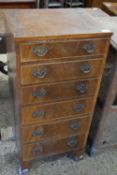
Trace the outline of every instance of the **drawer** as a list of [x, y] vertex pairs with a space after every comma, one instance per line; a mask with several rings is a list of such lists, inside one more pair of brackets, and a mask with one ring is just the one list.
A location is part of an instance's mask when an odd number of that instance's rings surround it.
[[74, 61], [64, 62], [58, 63], [44, 64], [25, 65], [21, 66], [21, 84], [24, 85], [37, 83], [50, 82], [54, 82], [64, 80], [76, 79], [81, 78], [86, 78], [94, 76], [100, 76], [103, 65], [103, 60], [99, 59], [95, 60], [83, 61], [80, 62], [78, 61]]
[[105, 53], [108, 42], [108, 40], [106, 39], [86, 39], [82, 40], [78, 40], [68, 41], [70, 40], [65, 41], [51, 42], [51, 41], [47, 43], [39, 43], [41, 42], [35, 43], [30, 42], [28, 43], [24, 43], [20, 45], [20, 50], [21, 56], [20, 54], [21, 60], [21, 62], [28, 62], [46, 60], [53, 60], [59, 58], [69, 57], [74, 56], [93, 55], [103, 54]]
[[46, 156], [55, 155], [59, 153], [61, 153], [68, 152], [72, 150], [72, 151], [77, 149], [78, 152], [78, 150], [80, 151], [84, 145], [85, 139], [85, 135], [78, 135], [80, 136], [68, 137], [70, 138], [59, 139], [57, 140], [53, 139], [41, 141], [37, 143], [29, 144], [24, 145], [23, 148], [23, 159], [25, 160], [29, 160], [42, 157]]
[[55, 104], [40, 105], [36, 105], [28, 107], [22, 107], [21, 110], [21, 121], [22, 125], [31, 124], [43, 123], [48, 122], [52, 122], [53, 120], [57, 120], [67, 118], [72, 118], [77, 115], [77, 117], [79, 113], [79, 117], [82, 117], [81, 114], [85, 114], [92, 113], [94, 107], [95, 101], [95, 100], [91, 98], [87, 99], [79, 100], [74, 100], [62, 102], [54, 103]]
[[27, 143], [39, 141], [43, 139], [51, 138], [51, 139], [64, 137], [77, 135], [80, 134], [85, 134], [87, 131], [90, 125], [91, 118], [88, 116], [83, 116], [86, 118], [70, 120], [57, 122], [55, 123], [40, 125], [28, 126], [22, 127], [22, 137], [23, 143]]
[[98, 84], [98, 79], [90, 79], [86, 80], [87, 79], [80, 81], [75, 81], [65, 82], [54, 84], [41, 85], [24, 87], [21, 88], [21, 101], [22, 105], [32, 104], [41, 103], [46, 103], [50, 102], [70, 99], [74, 98], [76, 99], [82, 97], [94, 96], [96, 92]]

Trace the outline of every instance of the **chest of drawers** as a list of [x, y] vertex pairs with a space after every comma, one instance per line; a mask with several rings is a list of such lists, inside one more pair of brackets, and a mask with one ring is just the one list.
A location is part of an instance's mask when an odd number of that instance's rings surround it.
[[[111, 33], [106, 31], [107, 32], [101, 31], [97, 21], [96, 21], [86, 14], [84, 10], [61, 10], [22, 10], [18, 12], [5, 12], [6, 20], [6, 35], [9, 69], [9, 81], [12, 97], [14, 113], [14, 124], [15, 131], [21, 166], [23, 169], [28, 168], [30, 161], [35, 159], [67, 152], [72, 152], [76, 157], [82, 155], [84, 151], [96, 101], [99, 89], [108, 49]], [[81, 19], [82, 16], [83, 22]]]

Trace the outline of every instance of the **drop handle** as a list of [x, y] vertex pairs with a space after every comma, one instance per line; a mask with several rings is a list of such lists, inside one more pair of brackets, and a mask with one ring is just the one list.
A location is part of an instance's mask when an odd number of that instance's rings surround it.
[[83, 48], [86, 52], [90, 54], [94, 52], [96, 49], [96, 45], [92, 43], [86, 43], [88, 44], [84, 44]]
[[32, 132], [32, 136], [35, 136], [33, 137], [37, 136], [41, 136], [45, 133], [44, 132], [43, 128], [41, 128]]
[[48, 74], [48, 70], [45, 68], [43, 69], [41, 69], [33, 70], [32, 75], [37, 78], [41, 79], [45, 78]]
[[91, 65], [89, 64], [82, 64], [80, 67], [80, 71], [85, 74], [87, 74], [91, 72]]
[[34, 48], [33, 46], [32, 52], [33, 54], [39, 57], [41, 57], [45, 56], [48, 52], [48, 48], [44, 46], [35, 46]]
[[76, 147], [78, 145], [78, 141], [77, 138], [72, 138], [67, 142], [67, 146], [71, 148]]
[[82, 94], [86, 93], [88, 90], [88, 83], [84, 82], [82, 82], [76, 85], [76, 90]]
[[81, 112], [85, 109], [85, 104], [84, 103], [80, 103], [78, 104], [73, 107], [74, 112], [78, 112], [76, 113]]
[[32, 154], [35, 155], [39, 154], [43, 152], [43, 147], [41, 146], [37, 147], [32, 148]]
[[70, 124], [70, 128], [74, 130], [76, 130], [80, 129], [80, 122], [73, 122]]
[[45, 111], [41, 110], [36, 110], [38, 111], [34, 111], [32, 114], [32, 117], [35, 118], [43, 118], [45, 115]]
[[42, 98], [46, 96], [47, 92], [44, 88], [40, 88], [42, 89], [37, 90], [33, 92], [32, 91], [32, 96], [38, 98]]

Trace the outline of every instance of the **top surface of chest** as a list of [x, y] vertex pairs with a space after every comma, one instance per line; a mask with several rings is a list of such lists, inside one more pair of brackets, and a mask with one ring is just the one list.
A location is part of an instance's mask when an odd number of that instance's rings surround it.
[[[14, 12], [14, 14], [18, 12], [18, 11], [14, 9], [10, 10], [12, 9], [1, 9], [0, 12], [0, 34], [4, 35], [5, 34], [4, 19], [4, 13], [2, 12], [8, 12], [12, 11], [13, 14]], [[92, 16], [104, 17], [109, 16], [107, 14], [100, 9], [96, 8], [88, 8], [82, 11], [85, 11], [83, 12], [90, 14]], [[8, 3], [6, 2], [10, 0], [5, 0], [7, 1], [3, 0], [1, 1], [0, 2]], [[24, 2], [29, 1], [27, 2], [31, 1], [35, 1], [33, 0], [24, 0]], [[81, 10], [82, 9], [77, 9], [77, 12], [80, 12]], [[12, 1], [14, 2], [15, 0]], [[21, 3], [21, 0], [20, 1]]]
[[88, 9], [87, 10], [83, 9], [51, 9], [45, 10], [24, 10], [14, 11], [16, 10], [10, 11], [5, 11], [5, 15], [8, 23], [9, 28], [13, 35], [17, 40], [20, 39], [36, 39], [45, 37], [48, 38], [64, 36], [70, 37], [71, 36], [78, 36], [83, 37], [81, 36], [85, 34], [89, 35], [96, 34], [103, 36], [103, 33], [106, 33], [100, 30], [102, 29], [98, 23], [98, 21], [91, 17], [94, 16], [92, 15], [97, 16], [97, 13]]

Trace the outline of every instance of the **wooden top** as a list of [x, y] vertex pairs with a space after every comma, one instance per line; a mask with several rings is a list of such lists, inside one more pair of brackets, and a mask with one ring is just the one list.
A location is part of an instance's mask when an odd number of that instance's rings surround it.
[[104, 2], [106, 3], [103, 3], [104, 10], [111, 15], [113, 15], [117, 16], [117, 2], [115, 3], [110, 3]]
[[17, 41], [26, 40], [41, 39], [55, 38], [59, 37], [59, 38], [63, 37], [65, 38], [69, 37], [77, 36], [82, 38], [88, 36], [88, 37], [95, 36], [99, 36], [110, 35], [109, 31], [105, 30], [101, 30], [101, 28], [99, 24], [98, 25], [98, 20], [94, 18], [92, 18], [92, 13], [94, 13], [93, 17], [97, 15], [95, 11], [90, 14], [88, 10], [84, 9], [44, 9], [38, 10], [40, 9], [35, 9], [33, 10], [9, 10], [4, 12], [6, 18], [9, 25], [9, 28], [12, 33]]
[[[109, 16], [100, 9], [96, 8], [87, 8], [89, 9], [85, 9], [85, 13], [87, 13], [92, 16], [104, 17]], [[4, 35], [5, 33], [4, 23], [3, 12], [5, 10], [0, 10], [0, 35]], [[0, 0], [1, 3], [2, 0]], [[9, 11], [8, 8], [7, 11]], [[14, 11], [13, 8], [12, 11]], [[15, 13], [17, 13], [16, 10]]]

